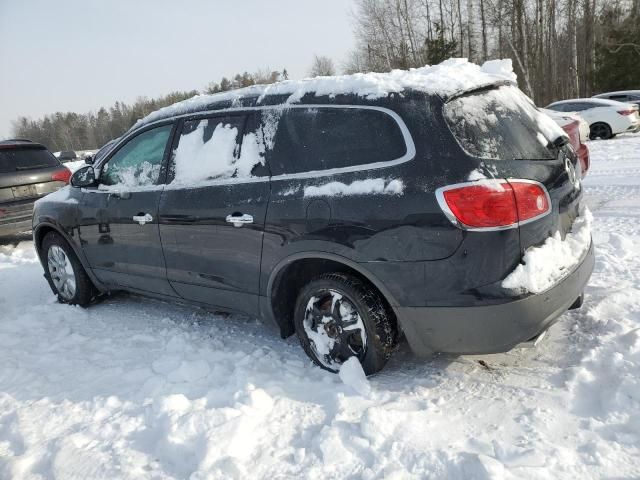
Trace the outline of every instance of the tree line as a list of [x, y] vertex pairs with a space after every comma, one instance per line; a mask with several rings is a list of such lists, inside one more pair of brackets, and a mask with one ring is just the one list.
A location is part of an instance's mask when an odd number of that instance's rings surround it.
[[13, 133], [15, 138], [25, 138], [44, 144], [52, 151], [90, 149], [99, 148], [110, 140], [116, 138], [125, 132], [140, 118], [160, 108], [196, 95], [197, 91], [176, 92], [154, 99], [140, 97], [131, 105], [119, 101], [109, 108], [101, 108], [96, 112], [90, 112], [82, 114], [71, 112], [56, 112], [35, 120], [20, 116], [13, 124]]
[[[13, 138], [26, 138], [43, 144], [53, 151], [95, 149], [120, 136], [128, 130], [137, 120], [158, 109], [192, 97], [200, 93], [197, 89], [189, 91], [178, 91], [156, 98], [139, 97], [133, 104], [118, 101], [109, 108], [101, 108], [96, 112], [79, 113], [71, 112], [56, 112], [35, 120], [22, 116], [13, 122]], [[220, 82], [211, 82], [203, 93], [214, 93], [259, 84], [273, 83], [288, 78], [286, 68], [281, 72], [266, 69], [251, 73], [245, 72], [229, 78], [223, 77]]]
[[[356, 45], [342, 65], [344, 73], [378, 72], [436, 64], [450, 57], [465, 57], [477, 63], [496, 58], [512, 58], [520, 88], [541, 107], [555, 100], [587, 96], [604, 91], [638, 88], [640, 73], [640, 0], [356, 0], [353, 23]], [[57, 112], [36, 120], [20, 117], [13, 123], [14, 136], [39, 141], [53, 150], [98, 148], [109, 140], [120, 136], [140, 118], [154, 110], [200, 93], [193, 90], [173, 93], [154, 99], [138, 98], [132, 105], [117, 101], [112, 107], [84, 114]], [[203, 92], [215, 93], [258, 84], [267, 84], [288, 79], [287, 70], [277, 71], [266, 68], [252, 73], [244, 72], [209, 84]], [[314, 55], [309, 76], [332, 75], [337, 72], [333, 60], [325, 56]]]
[[554, 100], [588, 96], [601, 91], [637, 88], [640, 75], [640, 0], [357, 0], [354, 22], [357, 44], [345, 64], [346, 72], [386, 71], [396, 68], [403, 69], [438, 63], [451, 56], [464, 57], [477, 63], [496, 58], [512, 58], [520, 88], [540, 105], [545, 105]]

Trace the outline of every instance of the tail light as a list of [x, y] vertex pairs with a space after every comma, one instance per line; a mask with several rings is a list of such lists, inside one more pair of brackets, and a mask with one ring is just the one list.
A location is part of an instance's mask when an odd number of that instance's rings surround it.
[[70, 170], [65, 167], [62, 167], [64, 168], [52, 174], [51, 179], [51, 181], [59, 181], [63, 182], [67, 184], [69, 183], [69, 180], [72, 174]]
[[550, 199], [546, 188], [541, 184], [534, 181], [513, 179], [515, 180], [494, 180], [464, 183], [443, 187], [435, 192], [440, 206], [451, 221], [462, 228], [470, 230], [499, 230], [513, 228], [545, 216], [551, 211]]
[[631, 109], [627, 110], [624, 110], [618, 111], [619, 114], [624, 116], [631, 115], [637, 112], [635, 111], [637, 110]]

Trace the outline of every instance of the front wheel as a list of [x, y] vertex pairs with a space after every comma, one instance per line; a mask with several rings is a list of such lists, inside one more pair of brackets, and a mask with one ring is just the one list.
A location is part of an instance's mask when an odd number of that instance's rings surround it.
[[340, 365], [352, 356], [357, 357], [367, 375], [380, 371], [386, 363], [398, 342], [398, 331], [395, 319], [378, 292], [354, 276], [341, 273], [331, 273], [319, 276], [304, 287], [299, 293], [295, 308], [294, 317], [296, 332], [303, 348], [309, 357], [322, 368], [335, 373], [339, 371]]
[[43, 240], [41, 250], [44, 260], [47, 279], [53, 292], [61, 303], [76, 304], [84, 307], [88, 306], [95, 297], [97, 292], [77, 257], [65, 239], [55, 232], [49, 232]]

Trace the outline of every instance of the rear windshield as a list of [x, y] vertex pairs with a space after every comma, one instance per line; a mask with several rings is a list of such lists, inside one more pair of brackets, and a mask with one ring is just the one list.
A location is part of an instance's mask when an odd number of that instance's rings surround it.
[[514, 86], [502, 86], [498, 88], [476, 92], [453, 99], [445, 105], [445, 118], [456, 139], [467, 153], [480, 158], [509, 160], [518, 159], [552, 159], [556, 157], [554, 151], [547, 146], [559, 136], [566, 136], [562, 129], [550, 118], [538, 110], [528, 97]]
[[10, 149], [0, 149], [0, 173], [9, 173], [19, 171], [58, 166], [59, 162], [47, 149], [22, 148]]

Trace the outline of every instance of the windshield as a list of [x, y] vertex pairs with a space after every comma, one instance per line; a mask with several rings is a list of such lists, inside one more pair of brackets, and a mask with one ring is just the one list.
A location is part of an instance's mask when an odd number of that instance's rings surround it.
[[549, 143], [567, 134], [550, 118], [536, 108], [532, 101], [515, 86], [502, 86], [497, 88], [475, 92], [455, 98], [445, 105], [444, 114], [449, 127], [459, 143], [468, 154], [481, 158], [507, 160], [520, 159], [552, 159], [556, 156]]
[[60, 165], [59, 161], [47, 150], [43, 148], [13, 148], [9, 149], [0, 149], [0, 173], [7, 173], [25, 170], [53, 167]]

